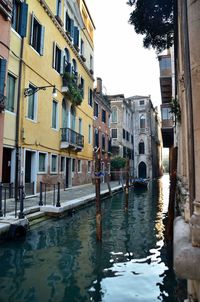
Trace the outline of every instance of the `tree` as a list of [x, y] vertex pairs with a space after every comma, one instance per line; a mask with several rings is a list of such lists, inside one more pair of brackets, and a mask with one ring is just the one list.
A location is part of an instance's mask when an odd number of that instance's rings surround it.
[[130, 13], [129, 23], [134, 26], [136, 33], [144, 35], [143, 44], [145, 48], [153, 47], [159, 53], [165, 49], [169, 48], [173, 45], [174, 37], [174, 17], [173, 12], [174, 0], [128, 0], [127, 4], [134, 8], [131, 14]]
[[118, 170], [125, 167], [126, 161], [126, 159], [119, 156], [117, 157], [116, 157], [112, 159], [111, 160], [111, 170], [116, 171], [114, 170]]

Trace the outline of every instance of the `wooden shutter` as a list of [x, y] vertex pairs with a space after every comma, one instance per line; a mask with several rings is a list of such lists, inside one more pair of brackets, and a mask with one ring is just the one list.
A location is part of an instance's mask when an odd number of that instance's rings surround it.
[[19, 33], [21, 37], [26, 37], [27, 25], [27, 20], [28, 8], [28, 4], [27, 4], [23, 2], [22, 4], [21, 2], [20, 8], [20, 12], [19, 29]]
[[70, 34], [73, 39], [74, 36], [74, 21], [72, 18], [70, 21]]
[[74, 29], [74, 46], [75, 44], [78, 48], [79, 46], [79, 32], [78, 27], [75, 26]]
[[6, 63], [7, 63], [6, 59], [0, 59], [0, 94], [4, 95], [5, 77], [6, 75]]

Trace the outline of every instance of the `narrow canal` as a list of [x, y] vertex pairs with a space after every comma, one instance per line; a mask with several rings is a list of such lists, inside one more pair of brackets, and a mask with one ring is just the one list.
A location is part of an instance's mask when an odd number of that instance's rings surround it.
[[0, 248], [0, 302], [7, 302], [44, 302], [49, 301], [60, 302], [104, 301], [121, 302], [141, 302], [164, 301], [173, 302], [177, 301], [175, 297], [176, 282], [172, 267], [172, 263], [164, 242], [164, 228], [163, 219], [166, 215], [168, 203], [168, 177], [164, 175], [164, 178], [151, 184], [148, 191], [131, 191], [129, 202], [129, 209], [127, 213], [124, 212], [124, 198], [122, 192], [102, 202], [103, 222], [103, 238], [102, 243], [96, 243], [95, 220], [95, 205], [91, 206], [76, 212], [73, 216], [45, 221], [31, 228], [25, 240], [20, 240], [3, 244]]

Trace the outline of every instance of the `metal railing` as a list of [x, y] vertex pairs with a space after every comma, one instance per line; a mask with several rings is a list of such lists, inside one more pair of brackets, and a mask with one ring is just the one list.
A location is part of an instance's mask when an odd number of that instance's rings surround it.
[[[15, 203], [14, 210], [15, 217], [17, 217], [17, 213], [18, 215], [19, 220], [20, 219], [24, 218], [24, 201], [25, 197], [24, 186], [20, 186], [17, 188], [16, 189], [13, 185], [13, 183], [11, 183], [7, 185], [0, 183], [0, 217], [5, 217], [6, 215], [10, 210], [9, 211], [9, 206], [7, 203], [8, 199], [12, 198], [16, 198], [10, 202], [14, 202]], [[18, 209], [18, 203], [19, 205], [19, 212]]]
[[75, 146], [77, 146], [82, 148], [84, 145], [84, 136], [80, 134], [69, 128], [61, 128], [61, 140], [62, 142], [66, 142]]
[[[61, 206], [60, 201], [60, 185], [59, 181], [57, 184], [51, 184], [40, 182], [40, 186], [39, 201], [39, 206], [46, 206], [47, 204], [47, 194], [48, 192], [53, 190], [53, 194], [52, 203], [53, 206], [59, 207]], [[51, 196], [48, 196], [48, 200], [50, 197]]]

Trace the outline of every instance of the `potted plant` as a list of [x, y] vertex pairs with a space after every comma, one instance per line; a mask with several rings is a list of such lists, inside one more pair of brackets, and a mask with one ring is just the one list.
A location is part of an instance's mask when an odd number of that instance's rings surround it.
[[68, 98], [72, 103], [75, 106], [81, 105], [83, 98], [82, 92], [80, 88], [77, 85], [77, 81], [75, 77], [71, 74], [67, 72], [63, 74], [63, 84], [67, 86], [68, 87], [68, 91], [65, 93]]

